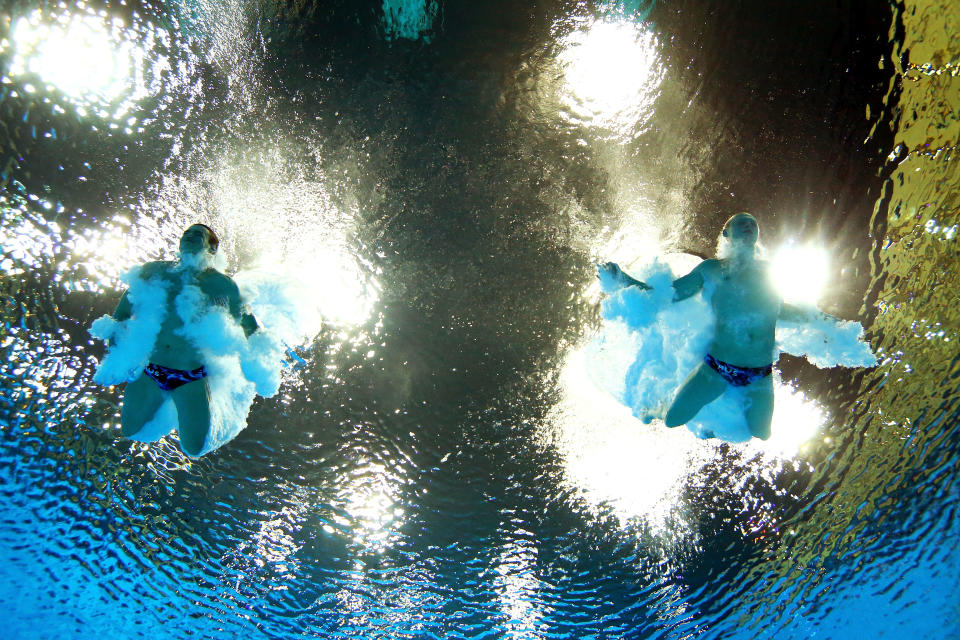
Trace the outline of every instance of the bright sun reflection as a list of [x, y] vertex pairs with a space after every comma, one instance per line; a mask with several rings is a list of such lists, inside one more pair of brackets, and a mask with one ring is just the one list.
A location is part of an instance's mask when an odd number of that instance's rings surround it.
[[290, 575], [294, 574], [298, 565], [295, 554], [302, 546], [295, 540], [294, 536], [300, 529], [304, 517], [303, 506], [287, 506], [279, 511], [271, 514], [269, 518], [262, 521], [259, 530], [251, 541], [251, 545], [255, 551], [252, 560], [256, 565], [263, 566], [268, 564], [272, 565], [279, 571]]
[[794, 390], [790, 386], [778, 383], [775, 388], [775, 397], [774, 412], [771, 428], [771, 437], [765, 441], [755, 439], [750, 441], [748, 448], [760, 452], [769, 457], [789, 458], [794, 456], [823, 429], [826, 419], [824, 411], [818, 404], [808, 398], [803, 392]]
[[595, 385], [587, 372], [585, 348], [569, 354], [561, 375], [562, 400], [552, 411], [549, 421], [553, 431], [546, 437], [563, 455], [566, 482], [589, 503], [601, 508], [608, 507], [624, 521], [639, 517], [643, 519], [651, 532], [663, 536], [687, 535], [687, 529], [676, 510], [686, 478], [714, 456], [715, 443], [697, 440], [687, 429], [668, 430], [660, 422], [646, 425], [634, 418], [629, 410]]
[[[13, 77], [35, 74], [44, 82], [64, 93], [73, 100], [103, 105], [112, 103], [135, 86], [134, 93], [142, 90], [142, 77], [143, 49], [136, 44], [140, 37], [126, 28], [121, 20], [107, 18], [105, 14], [62, 14], [55, 18], [46, 17], [38, 10], [14, 23], [10, 38], [14, 50], [8, 73]], [[26, 91], [36, 90], [31, 86], [26, 84]], [[131, 95], [130, 99], [138, 99], [138, 95]]]
[[335, 527], [329, 524], [324, 526], [324, 530], [333, 534], [338, 528], [349, 536], [357, 544], [371, 551], [384, 551], [398, 535], [397, 529], [402, 521], [405, 512], [397, 503], [395, 496], [395, 482], [384, 466], [376, 463], [366, 463], [362, 461], [344, 480], [340, 501], [345, 515], [334, 516]]
[[557, 59], [564, 69], [565, 84], [568, 92], [564, 99], [576, 117], [589, 123], [616, 128], [635, 126], [651, 108], [663, 73], [657, 58], [657, 43], [653, 32], [641, 25], [630, 22], [614, 22], [599, 20], [586, 29], [573, 32], [561, 43], [563, 48]]
[[542, 618], [543, 614], [539, 596], [542, 586], [536, 574], [537, 549], [533, 541], [528, 537], [533, 534], [526, 534], [528, 538], [520, 538], [509, 543], [501, 552], [495, 567], [494, 585], [497, 592], [501, 611], [506, 618], [506, 638], [530, 638], [541, 637]]
[[771, 263], [771, 272], [776, 287], [786, 302], [815, 305], [822, 294], [827, 281], [828, 267], [828, 260], [826, 252], [818, 248], [807, 246], [786, 245], [776, 252]]
[[146, 233], [135, 235], [130, 222], [124, 215], [116, 215], [110, 220], [105, 222], [95, 229], [84, 229], [65, 238], [62, 246], [69, 248], [70, 262], [83, 268], [76, 272], [79, 277], [74, 279], [70, 286], [74, 289], [99, 293], [108, 288], [123, 287], [120, 282], [120, 276], [133, 265], [147, 262], [166, 248], [159, 237], [153, 237]]
[[[242, 257], [242, 270], [251, 269], [274, 274], [297, 282], [311, 313], [329, 323], [351, 326], [362, 324], [370, 315], [379, 297], [374, 273], [368, 269], [354, 249], [352, 239], [357, 209], [333, 199], [323, 176], [303, 175], [303, 168], [289, 160], [301, 152], [278, 145], [261, 149], [245, 150], [240, 159], [223, 158], [207, 175], [208, 186], [187, 185], [186, 200], [193, 196], [189, 192], [209, 193], [212, 197], [205, 202], [216, 211], [215, 223], [223, 227], [224, 234], [235, 238], [237, 250]], [[188, 206], [176, 205], [178, 209], [185, 210]]]
[[313, 247], [303, 247], [297, 250], [291, 250], [279, 261], [272, 262], [268, 259], [259, 263], [263, 268], [303, 280], [305, 293], [309, 298], [309, 305], [318, 310], [323, 319], [336, 324], [352, 326], [360, 324], [369, 316], [376, 301], [376, 295], [368, 285], [365, 277], [355, 259], [340, 247], [321, 244]]
[[[667, 429], [659, 419], [645, 425], [595, 384], [587, 372], [586, 349], [579, 349], [569, 355], [560, 378], [564, 396], [549, 415], [550, 432], [544, 434], [545, 441], [560, 451], [564, 461], [565, 480], [577, 494], [598, 507], [609, 507], [624, 521], [641, 517], [652, 533], [665, 537], [693, 535], [677, 510], [684, 487], [695, 472], [717, 456], [719, 439], [699, 440], [686, 428]], [[767, 464], [793, 458], [822, 430], [826, 417], [821, 407], [802, 393], [777, 382], [775, 389], [775, 407], [770, 440], [755, 440], [735, 446], [749, 456], [759, 455]]]

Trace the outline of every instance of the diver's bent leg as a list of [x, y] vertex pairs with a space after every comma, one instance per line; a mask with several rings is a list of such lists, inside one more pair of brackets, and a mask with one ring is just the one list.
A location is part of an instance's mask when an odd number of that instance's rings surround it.
[[163, 393], [153, 380], [142, 374], [141, 376], [126, 385], [121, 413], [121, 434], [125, 437], [132, 438], [150, 421], [151, 421], [162, 404], [164, 399]]
[[759, 439], [766, 440], [770, 437], [772, 416], [774, 405], [774, 394], [772, 376], [768, 376], [754, 382], [746, 387], [747, 401], [746, 418], [751, 434]]
[[179, 436], [181, 448], [190, 456], [196, 456], [203, 450], [209, 430], [211, 420], [209, 392], [209, 387], [205, 378], [181, 386], [172, 392], [179, 419]]
[[702, 362], [690, 375], [680, 388], [667, 413], [664, 421], [668, 427], [675, 427], [685, 424], [697, 414], [702, 407], [719, 397], [727, 389], [727, 383], [712, 369]]

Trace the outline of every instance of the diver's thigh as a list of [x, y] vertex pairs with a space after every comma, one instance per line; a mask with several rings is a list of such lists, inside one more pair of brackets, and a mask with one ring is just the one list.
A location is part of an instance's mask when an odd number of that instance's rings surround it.
[[686, 423], [694, 417], [701, 408], [718, 397], [725, 391], [727, 384], [719, 375], [704, 363], [701, 363], [681, 386], [666, 415], [665, 422], [668, 427], [675, 427]]
[[747, 395], [748, 405], [746, 411], [746, 418], [751, 434], [755, 437], [765, 440], [770, 437], [772, 416], [774, 407], [774, 396], [773, 383], [770, 375], [753, 383], [747, 387]]
[[201, 379], [184, 385], [173, 391], [172, 395], [177, 409], [179, 422], [179, 438], [182, 449], [189, 455], [196, 455], [202, 450], [206, 440], [210, 425], [209, 388], [206, 379]]
[[134, 435], [142, 429], [155, 415], [162, 403], [164, 398], [162, 392], [153, 380], [141, 373], [141, 376], [126, 385], [121, 413], [121, 432], [123, 436], [129, 437]]

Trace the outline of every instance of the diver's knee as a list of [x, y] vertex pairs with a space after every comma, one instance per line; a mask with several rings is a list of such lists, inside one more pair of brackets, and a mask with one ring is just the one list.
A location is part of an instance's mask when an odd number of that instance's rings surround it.
[[683, 425], [686, 421], [677, 416], [675, 412], [671, 409], [672, 410], [668, 411], [664, 419], [665, 425], [669, 428], [674, 428]]
[[186, 429], [182, 428], [179, 431], [179, 439], [181, 448], [189, 457], [199, 457], [203, 451], [206, 441], [208, 429], [196, 428], [190, 428]]
[[181, 449], [190, 457], [194, 458], [199, 457], [204, 448], [205, 438], [201, 439], [193, 437], [185, 437], [181, 434], [180, 441]]
[[131, 438], [139, 432], [142, 428], [144, 424], [137, 424], [135, 425], [128, 422], [121, 421], [121, 436], [127, 438]]
[[127, 438], [131, 438], [141, 431], [146, 424], [148, 418], [140, 412], [135, 411], [125, 403], [121, 413], [121, 419], [120, 423], [121, 431], [121, 436]]

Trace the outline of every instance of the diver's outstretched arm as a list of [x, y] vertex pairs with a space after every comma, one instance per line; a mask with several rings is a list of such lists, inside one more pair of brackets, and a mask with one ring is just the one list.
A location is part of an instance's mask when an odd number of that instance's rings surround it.
[[132, 314], [132, 303], [130, 302], [128, 292], [124, 292], [117, 306], [112, 314], [112, 318], [117, 321], [123, 321], [129, 319]]
[[703, 289], [705, 282], [704, 275], [704, 271], [710, 267], [716, 260], [707, 260], [697, 265], [691, 272], [673, 282], [672, 286], [675, 291], [673, 301], [676, 302], [686, 299], [698, 293]]
[[240, 324], [245, 334], [247, 338], [259, 329], [259, 325], [254, 315], [245, 312], [241, 317]]
[[243, 330], [246, 338], [258, 330], [259, 325], [254, 315], [246, 312], [240, 296], [239, 290], [235, 283], [230, 278], [231, 289], [229, 297], [229, 307], [231, 316], [236, 320]]
[[[126, 290], [122, 296], [117, 306], [112, 314], [112, 318], [117, 321], [124, 321], [130, 318], [132, 314], [133, 308], [129, 298], [129, 290]], [[154, 261], [143, 264], [137, 277], [142, 280], [148, 280], [159, 273], [162, 273], [163, 269], [168, 268], [169, 263], [161, 261]]]
[[610, 262], [597, 265], [598, 272], [597, 277], [601, 280], [604, 290], [611, 292], [621, 288], [635, 286], [643, 290], [648, 290], [652, 288], [647, 284], [628, 275], [615, 263]]

